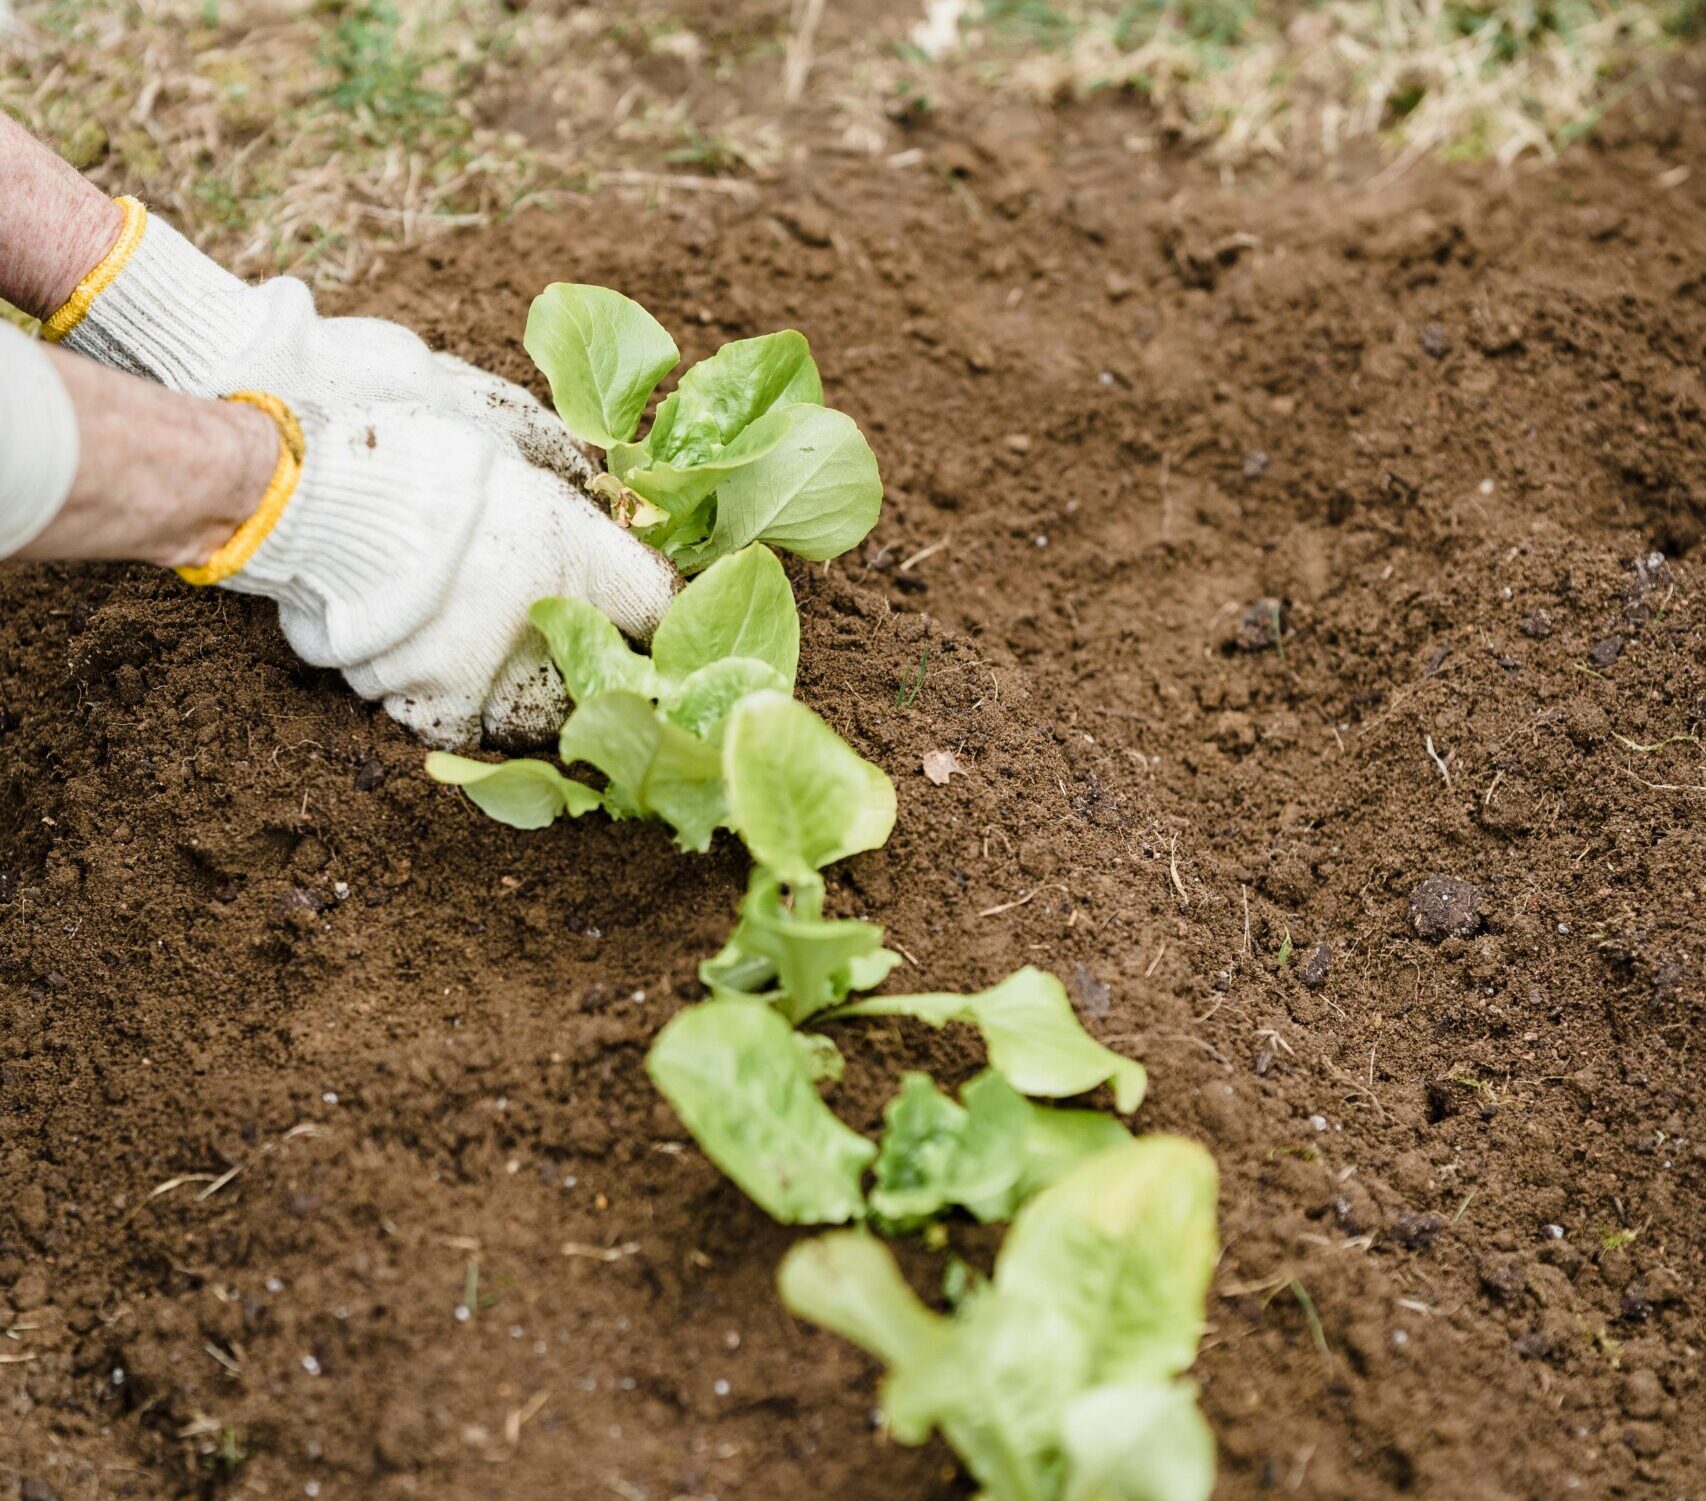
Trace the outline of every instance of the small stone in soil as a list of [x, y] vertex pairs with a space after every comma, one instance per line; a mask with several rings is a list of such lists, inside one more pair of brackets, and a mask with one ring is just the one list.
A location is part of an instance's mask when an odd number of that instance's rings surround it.
[[1237, 650], [1251, 653], [1273, 648], [1282, 637], [1284, 630], [1284, 605], [1280, 599], [1269, 597], [1263, 597], [1252, 602], [1239, 617], [1232, 635], [1231, 644]]
[[1307, 989], [1318, 990], [1324, 986], [1329, 976], [1332, 962], [1332, 950], [1328, 944], [1321, 943], [1313, 946], [1306, 952], [1297, 970], [1298, 979]]
[[1623, 638], [1614, 635], [1603, 638], [1594, 643], [1589, 653], [1589, 660], [1597, 668], [1606, 668], [1614, 664], [1621, 655], [1624, 645]]
[[1258, 449], [1248, 452], [1244, 457], [1242, 469], [1243, 477], [1252, 480], [1260, 478], [1269, 467], [1270, 457], [1266, 451]]
[[375, 758], [365, 761], [355, 774], [354, 785], [357, 791], [367, 792], [377, 789], [385, 779], [386, 771], [383, 762]]
[[1623, 596], [1623, 619], [1633, 632], [1638, 632], [1651, 622], [1653, 611], [1648, 596], [1659, 590], [1668, 589], [1674, 584], [1674, 576], [1663, 554], [1657, 550], [1636, 559], [1634, 566], [1635, 576], [1625, 588]]
[[1451, 351], [1451, 341], [1443, 325], [1436, 322], [1429, 322], [1421, 328], [1419, 336], [1423, 349], [1427, 354], [1436, 359], [1444, 358]]
[[1438, 942], [1449, 936], [1467, 938], [1480, 931], [1483, 922], [1481, 889], [1469, 882], [1453, 877], [1435, 877], [1422, 881], [1410, 896], [1410, 912], [1413, 929], [1422, 939]]
[[1405, 1212], [1398, 1215], [1392, 1225], [1391, 1238], [1398, 1244], [1406, 1249], [1414, 1251], [1424, 1250], [1434, 1242], [1445, 1228], [1445, 1222], [1438, 1214]]
[[1544, 609], [1537, 609], [1522, 622], [1520, 627], [1525, 635], [1535, 640], [1545, 639], [1551, 635], [1554, 627], [1550, 614]]
[[1479, 1278], [1482, 1288], [1493, 1301], [1502, 1304], [1512, 1303], [1526, 1290], [1527, 1280], [1521, 1266], [1512, 1261], [1482, 1267], [1479, 1272]]

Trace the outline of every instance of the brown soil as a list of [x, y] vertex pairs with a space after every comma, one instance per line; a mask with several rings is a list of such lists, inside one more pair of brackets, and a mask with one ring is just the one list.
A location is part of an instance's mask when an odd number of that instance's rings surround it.
[[[844, 870], [837, 903], [888, 923], [916, 988], [971, 987], [1032, 961], [1070, 978], [1090, 1027], [1152, 1068], [1142, 1124], [1200, 1136], [1223, 1166], [1225, 1252], [1199, 1377], [1223, 1448], [1223, 1496], [1514, 1498], [1700, 1495], [1706, 1136], [1694, 1063], [1706, 1014], [1706, 391], [1706, 176], [1660, 176], [1706, 149], [1696, 116], [1516, 178], [1419, 169], [1385, 188], [1217, 187], [1201, 168], [1128, 152], [1134, 116], [1110, 102], [1063, 116], [997, 113], [957, 139], [920, 131], [923, 168], [827, 167], [752, 196], [521, 222], [404, 264], [351, 300], [520, 379], [525, 303], [549, 279], [607, 281], [642, 297], [700, 355], [721, 339], [796, 323], [820, 351], [831, 396], [868, 425], [890, 485], [886, 517], [860, 558], [795, 575], [808, 627], [802, 692], [898, 780], [902, 815], [891, 847]], [[945, 1449], [902, 1450], [873, 1433], [870, 1364], [780, 1312], [770, 1279], [788, 1242], [703, 1161], [642, 1076], [643, 1049], [730, 923], [742, 879], [738, 849], [682, 858], [658, 831], [586, 821], [536, 837], [504, 831], [422, 777], [418, 749], [376, 711], [292, 660], [265, 608], [140, 571], [8, 568], [0, 591], [0, 1496], [630, 1497], [959, 1497]], [[891, 1028], [860, 1034], [835, 1105], [866, 1129], [903, 1066], [960, 1077], [977, 1061], [965, 1039]], [[929, 749], [955, 749], [971, 770], [938, 788], [918, 773]], [[922, 693], [897, 704], [929, 646]]]

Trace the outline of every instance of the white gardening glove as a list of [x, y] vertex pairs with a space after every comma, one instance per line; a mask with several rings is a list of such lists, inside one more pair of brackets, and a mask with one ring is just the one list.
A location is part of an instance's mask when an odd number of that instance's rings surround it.
[[446, 353], [435, 353], [413, 332], [394, 322], [369, 318], [322, 318], [306, 284], [284, 275], [251, 287], [221, 267], [134, 199], [120, 198], [125, 222], [116, 245], [65, 306], [44, 324], [44, 336], [105, 364], [194, 395], [216, 398], [238, 390], [261, 390], [329, 410], [396, 402], [471, 418], [576, 485], [588, 483], [597, 472], [554, 415], [523, 388]]
[[559, 594], [587, 598], [631, 635], [647, 639], [679, 583], [672, 566], [617, 527], [582, 491], [597, 471], [556, 418], [524, 389], [446, 354], [434, 354], [411, 330], [378, 319], [320, 318], [305, 284], [285, 276], [251, 287], [218, 266], [132, 199], [121, 199], [125, 223], [116, 245], [43, 329], [44, 336], [114, 367], [202, 397], [261, 391], [298, 414], [306, 452], [300, 475], [274, 477], [291, 492], [282, 512], [265, 504], [209, 565], [185, 577], [278, 599], [285, 633], [306, 661], [342, 670], [351, 684], [435, 746], [466, 748], [486, 734], [505, 746], [536, 745], [554, 736], [568, 706], [561, 682], [525, 612], [536, 599]]
[[263, 392], [233, 395], [270, 412], [282, 433], [278, 470], [254, 515], [204, 567], [180, 570], [188, 580], [275, 599], [285, 634], [297, 653], [312, 665], [337, 668], [363, 697], [382, 700], [388, 712], [433, 747], [469, 748], [485, 734], [508, 748], [537, 745], [555, 737], [568, 709], [563, 687], [526, 612], [535, 600], [557, 594], [587, 599], [630, 635], [647, 639], [673, 596], [674, 571], [553, 473], [528, 463], [504, 442], [464, 418], [397, 404], [328, 413], [302, 402], [293, 407]]

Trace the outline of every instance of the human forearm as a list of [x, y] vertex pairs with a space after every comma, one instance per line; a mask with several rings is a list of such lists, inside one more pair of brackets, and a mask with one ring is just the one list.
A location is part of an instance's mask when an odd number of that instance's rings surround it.
[[168, 566], [198, 565], [214, 553], [252, 512], [265, 491], [278, 459], [279, 437], [271, 417], [251, 406], [184, 396], [103, 368], [76, 356], [50, 349], [46, 354], [73, 401], [80, 438], [79, 462], [70, 492], [56, 519], [17, 556], [45, 560], [136, 560]]
[[117, 238], [123, 223], [123, 210], [9, 117], [0, 114], [0, 267], [0, 297], [33, 316], [44, 319], [66, 302], [86, 274], [99, 263]]

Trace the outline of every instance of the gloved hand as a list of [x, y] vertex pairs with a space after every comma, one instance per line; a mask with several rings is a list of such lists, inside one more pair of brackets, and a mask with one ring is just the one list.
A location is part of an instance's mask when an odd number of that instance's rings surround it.
[[596, 470], [555, 417], [522, 388], [428, 346], [402, 326], [377, 319], [320, 317], [305, 284], [285, 276], [250, 287], [201, 254], [171, 227], [126, 198], [124, 227], [114, 248], [42, 330], [45, 336], [98, 361], [194, 395], [268, 392], [297, 414], [306, 455], [273, 531], [257, 529], [266, 505], [206, 569], [186, 571], [186, 578], [276, 598], [291, 645], [314, 665], [338, 667], [355, 687], [436, 747], [466, 747], [478, 741], [481, 724], [500, 745], [538, 744], [555, 733], [567, 709], [566, 695], [525, 612], [533, 600], [555, 594], [587, 598], [632, 636], [647, 639], [679, 583], [671, 565], [618, 528], [583, 492]]
[[262, 390], [329, 409], [397, 402], [467, 417], [511, 443], [533, 462], [553, 468], [572, 483], [586, 484], [597, 472], [557, 419], [527, 391], [447, 353], [431, 351], [416, 333], [386, 319], [319, 316], [307, 285], [285, 275], [251, 286], [222, 268], [133, 198], [120, 198], [126, 219], [116, 245], [69, 302], [43, 325], [43, 337], [105, 364], [193, 395], [216, 398], [237, 390]]
[[485, 734], [510, 749], [541, 744], [555, 736], [568, 708], [560, 680], [526, 614], [534, 600], [559, 594], [587, 599], [630, 635], [648, 638], [672, 596], [673, 570], [552, 472], [530, 464], [503, 440], [459, 416], [398, 404], [326, 410], [247, 391], [230, 397], [268, 410], [282, 435], [278, 467], [256, 513], [204, 567], [180, 570], [188, 580], [275, 599], [286, 638], [305, 661], [339, 669], [362, 697], [382, 700], [388, 712], [434, 748], [469, 748]]

